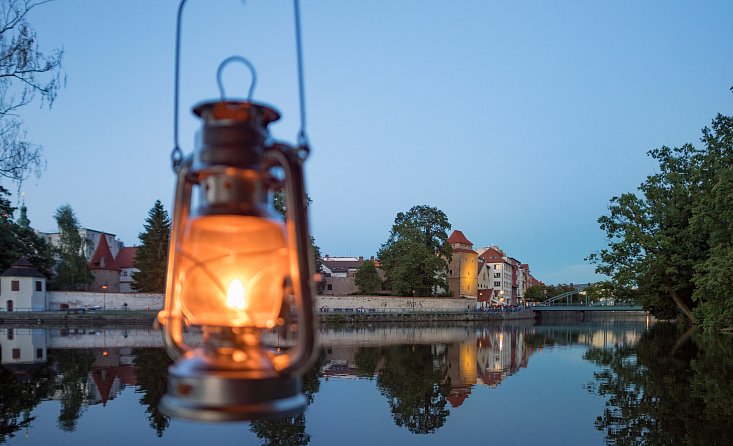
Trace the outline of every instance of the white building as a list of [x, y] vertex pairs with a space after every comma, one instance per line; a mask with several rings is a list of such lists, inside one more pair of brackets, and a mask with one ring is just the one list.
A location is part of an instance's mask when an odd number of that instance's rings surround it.
[[46, 277], [41, 274], [26, 258], [21, 258], [16, 262], [7, 270], [0, 274], [0, 311], [43, 311], [47, 308], [46, 285]]
[[[85, 241], [84, 252], [85, 256], [89, 261], [97, 248], [101, 237], [105, 237], [108, 245], [113, 257], [116, 257], [124, 245], [119, 239], [117, 239], [115, 234], [111, 234], [87, 228], [80, 228], [79, 232], [83, 240]], [[60, 232], [48, 233], [37, 231], [37, 234], [45, 239], [50, 245], [55, 247], [59, 246]]]

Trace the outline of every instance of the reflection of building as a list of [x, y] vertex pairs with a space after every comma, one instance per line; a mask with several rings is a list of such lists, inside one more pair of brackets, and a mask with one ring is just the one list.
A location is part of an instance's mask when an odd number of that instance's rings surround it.
[[46, 331], [42, 329], [12, 328], [0, 329], [0, 363], [4, 366], [15, 364], [24, 364], [45, 363], [47, 359], [47, 340]]
[[447, 399], [453, 408], [457, 407], [461, 405], [466, 398], [470, 395], [472, 387], [477, 383], [477, 354], [476, 343], [471, 341], [463, 343], [451, 344], [447, 346], [448, 376], [450, 380], [450, 392]]
[[495, 387], [505, 378], [515, 373], [520, 369], [527, 366], [530, 351], [523, 342], [523, 333], [518, 330], [504, 330], [500, 331], [487, 331], [481, 334], [477, 340], [478, 350], [477, 358], [479, 370], [479, 382], [488, 386]]
[[45, 310], [47, 306], [46, 293], [46, 279], [26, 258], [22, 258], [17, 261], [8, 269], [0, 274], [0, 311], [41, 311]]
[[99, 404], [106, 405], [108, 401], [113, 399], [121, 393], [124, 388], [130, 386], [135, 387], [137, 382], [133, 364], [134, 364], [131, 348], [127, 348], [103, 349], [96, 349], [92, 351], [95, 356], [95, 361], [87, 383], [90, 397], [88, 404]]

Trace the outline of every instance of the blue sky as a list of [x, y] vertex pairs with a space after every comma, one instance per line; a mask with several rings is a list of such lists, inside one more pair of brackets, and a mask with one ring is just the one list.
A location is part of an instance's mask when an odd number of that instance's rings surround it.
[[[438, 208], [477, 246], [497, 244], [510, 255], [530, 265], [535, 277], [549, 283], [594, 281], [593, 267], [582, 260], [606, 241], [596, 222], [612, 196], [634, 190], [655, 167], [645, 154], [649, 149], [699, 141], [700, 131], [718, 113], [733, 114], [733, 1], [676, 2], [658, 1], [370, 1], [302, 0], [308, 126], [313, 152], [306, 165], [308, 193], [313, 199], [310, 227], [324, 254], [373, 256], [387, 237], [396, 213], [424, 203]], [[54, 209], [69, 202], [83, 226], [114, 233], [128, 245], [136, 244], [147, 212], [158, 198], [171, 210], [174, 177], [168, 165], [172, 139], [173, 61], [176, 1], [166, 0], [60, 0], [35, 9], [30, 18], [45, 49], [63, 45], [67, 85], [50, 111], [33, 106], [22, 110], [31, 140], [43, 145], [48, 165], [40, 179], [23, 184], [32, 226], [43, 231], [55, 230]], [[186, 154], [191, 150], [197, 123], [188, 110], [194, 103], [217, 96], [215, 73], [218, 62], [233, 54], [245, 55], [257, 66], [259, 80], [254, 98], [279, 108], [284, 118], [271, 129], [277, 138], [293, 142], [299, 125], [292, 4], [284, 0], [189, 0], [184, 20], [180, 141]], [[249, 80], [244, 69], [233, 65], [225, 74], [226, 89], [244, 96]]]

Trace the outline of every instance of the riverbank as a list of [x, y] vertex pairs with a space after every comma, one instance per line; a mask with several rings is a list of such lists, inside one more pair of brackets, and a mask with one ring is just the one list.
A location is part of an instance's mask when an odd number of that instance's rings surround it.
[[[466, 322], [501, 320], [534, 320], [534, 313], [530, 310], [514, 311], [470, 312], [425, 312], [413, 311], [371, 312], [352, 311], [340, 312], [322, 312], [317, 315], [321, 323], [333, 324], [367, 322], [441, 322], [445, 321]], [[83, 326], [116, 325], [153, 325], [158, 311], [132, 310], [124, 311], [114, 310], [96, 310], [80, 314], [68, 314], [62, 311], [24, 312], [10, 312], [0, 313], [0, 325], [21, 325], [25, 326], [40, 325]]]

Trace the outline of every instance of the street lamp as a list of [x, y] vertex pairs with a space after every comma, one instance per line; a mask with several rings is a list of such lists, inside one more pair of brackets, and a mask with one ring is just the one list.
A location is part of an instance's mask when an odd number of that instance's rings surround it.
[[[293, 415], [305, 409], [306, 399], [302, 392], [301, 376], [311, 363], [315, 352], [314, 269], [308, 228], [302, 164], [309, 152], [303, 126], [296, 147], [273, 141], [267, 127], [280, 118], [279, 112], [269, 106], [251, 100], [251, 90], [248, 100], [225, 100], [220, 73], [229, 62], [243, 62], [255, 75], [252, 63], [241, 57], [227, 58], [217, 72], [222, 100], [203, 102], [192, 109], [201, 120], [201, 128], [192, 154], [184, 158], [177, 144], [178, 72], [179, 48], [176, 44], [176, 144], [172, 155], [177, 178], [169, 252], [165, 306], [157, 318], [163, 326], [166, 349], [176, 361], [169, 369], [167, 394], [161, 399], [159, 408], [164, 414], [203, 421], [230, 421]], [[292, 328], [297, 334], [295, 345], [287, 351], [267, 346], [266, 336], [274, 331]], [[273, 211], [272, 192], [279, 187], [285, 187], [287, 203], [286, 223]], [[184, 338], [185, 328], [199, 326], [203, 334], [202, 346], [189, 345]], [[285, 322], [293, 312], [296, 322], [292, 327]], [[179, 37], [181, 16], [184, 0], [179, 5], [178, 23]], [[276, 174], [278, 170], [285, 174], [282, 179]]]

